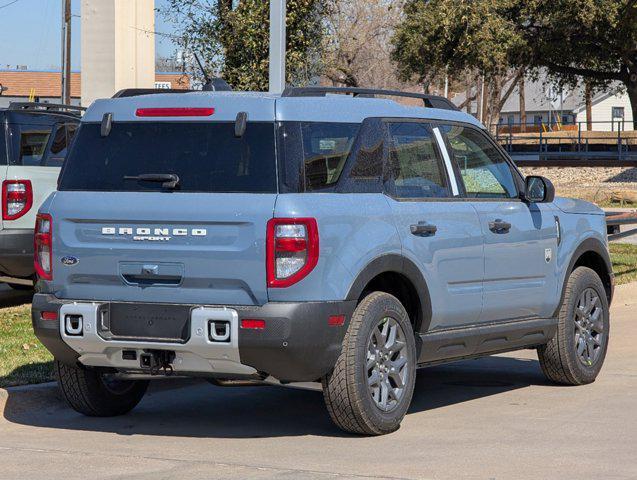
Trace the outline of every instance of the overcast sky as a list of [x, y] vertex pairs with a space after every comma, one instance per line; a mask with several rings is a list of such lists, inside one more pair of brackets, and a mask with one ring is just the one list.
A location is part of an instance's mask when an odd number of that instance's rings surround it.
[[[61, 0], [0, 0], [0, 70], [10, 65], [12, 69], [17, 65], [27, 65], [29, 69], [59, 69], [61, 60]], [[72, 0], [73, 21], [72, 26], [73, 39], [72, 52], [72, 69], [80, 70], [80, 0]], [[156, 55], [163, 57], [172, 56], [176, 47], [164, 36], [156, 35]], [[156, 15], [156, 32], [173, 33], [173, 27], [165, 22], [161, 15]], [[165, 4], [167, 0], [154, 0], [157, 8]]]

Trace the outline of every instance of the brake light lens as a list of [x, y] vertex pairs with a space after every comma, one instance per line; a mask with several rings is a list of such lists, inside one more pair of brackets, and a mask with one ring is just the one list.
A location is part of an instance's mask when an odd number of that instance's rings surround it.
[[3, 220], [14, 220], [23, 216], [31, 209], [33, 202], [33, 195], [32, 184], [30, 180], [4, 180], [2, 186], [2, 214]]
[[136, 110], [136, 117], [206, 117], [211, 116], [215, 113], [215, 108], [140, 108]]
[[306, 277], [317, 265], [319, 256], [319, 237], [316, 219], [312, 218], [276, 218], [269, 221], [267, 227], [266, 251], [267, 263], [267, 282], [269, 288], [283, 288], [291, 286]]
[[53, 280], [52, 263], [52, 217], [48, 214], [37, 214], [34, 236], [34, 265], [36, 273], [41, 279], [48, 280]]

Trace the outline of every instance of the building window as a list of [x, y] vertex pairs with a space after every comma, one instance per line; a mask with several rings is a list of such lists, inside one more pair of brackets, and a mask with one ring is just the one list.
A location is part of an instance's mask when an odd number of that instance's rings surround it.
[[623, 120], [625, 118], [624, 115], [625, 111], [624, 107], [612, 107], [612, 118], [615, 119], [619, 119]]

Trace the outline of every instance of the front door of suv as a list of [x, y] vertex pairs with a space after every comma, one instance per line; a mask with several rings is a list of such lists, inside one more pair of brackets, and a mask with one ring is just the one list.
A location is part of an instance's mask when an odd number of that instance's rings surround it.
[[428, 286], [432, 305], [432, 317], [429, 325], [423, 325], [423, 331], [432, 331], [474, 324], [479, 320], [482, 304], [482, 280], [484, 271], [483, 242], [478, 216], [472, 205], [457, 198], [458, 190], [455, 177], [449, 177], [444, 163], [451, 165], [448, 156], [444, 158], [436, 137], [441, 138], [440, 133], [433, 130], [430, 125], [421, 121], [387, 120], [386, 125], [389, 145], [385, 176], [385, 189], [401, 239], [404, 255], [414, 261], [424, 275]]
[[557, 233], [555, 219], [550, 204], [526, 204], [520, 198], [513, 168], [498, 147], [485, 133], [474, 127], [462, 125], [441, 126], [458, 171], [466, 196], [478, 213], [484, 240], [484, 299], [480, 322], [539, 317], [546, 318], [551, 316], [557, 303], [556, 264]]

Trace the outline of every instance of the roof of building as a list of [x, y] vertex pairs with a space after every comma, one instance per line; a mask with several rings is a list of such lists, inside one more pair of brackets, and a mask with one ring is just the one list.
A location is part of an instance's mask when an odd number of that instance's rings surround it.
[[[61, 86], [61, 75], [60, 71], [48, 70], [0, 70], [0, 84], [8, 89], [2, 94], [9, 97], [28, 97], [32, 95], [38, 97], [59, 97]], [[173, 89], [190, 89], [190, 77], [186, 74], [179, 72], [156, 72], [156, 81], [161, 82], [171, 82]], [[76, 98], [81, 97], [81, 72], [77, 71], [72, 71], [71, 76], [71, 97]]]

